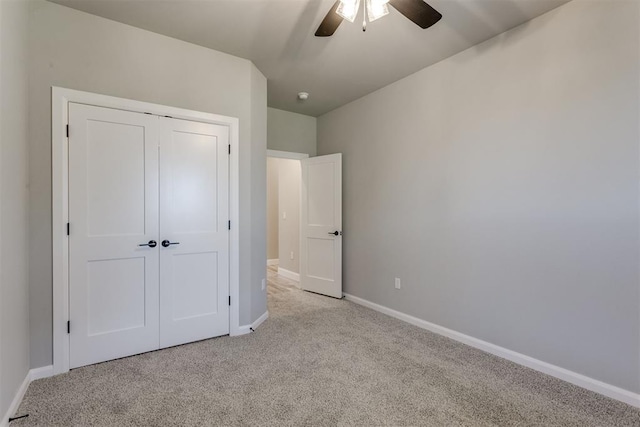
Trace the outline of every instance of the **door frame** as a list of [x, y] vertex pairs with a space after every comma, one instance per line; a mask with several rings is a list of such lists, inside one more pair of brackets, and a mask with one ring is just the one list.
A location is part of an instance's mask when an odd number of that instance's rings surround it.
[[69, 371], [70, 341], [67, 332], [67, 324], [69, 317], [69, 245], [66, 227], [68, 220], [68, 142], [67, 131], [69, 103], [76, 103], [141, 113], [148, 113], [156, 115], [221, 125], [229, 127], [231, 150], [232, 154], [229, 159], [229, 218], [236, 226], [231, 228], [229, 242], [229, 292], [231, 299], [229, 326], [231, 336], [242, 335], [239, 312], [239, 158], [239, 118], [230, 117], [115, 97], [52, 86], [52, 233], [53, 277], [53, 375]]
[[311, 157], [307, 153], [283, 151], [267, 149], [267, 157], [287, 159], [301, 160]]

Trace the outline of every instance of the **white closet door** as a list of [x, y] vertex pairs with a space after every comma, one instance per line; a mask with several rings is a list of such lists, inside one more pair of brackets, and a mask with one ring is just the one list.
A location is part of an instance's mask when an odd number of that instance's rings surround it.
[[160, 347], [166, 347], [222, 335], [229, 333], [229, 273], [228, 188], [229, 134], [228, 127], [160, 117], [160, 223], [162, 244], [160, 248], [161, 265], [160, 284]]
[[78, 104], [70, 104], [69, 111], [70, 134], [69, 143], [69, 209], [70, 231], [69, 241], [70, 261], [69, 279], [70, 317], [70, 367], [72, 368], [157, 349], [159, 345], [159, 293], [158, 280], [160, 247], [138, 246], [158, 239], [158, 117], [142, 114]]

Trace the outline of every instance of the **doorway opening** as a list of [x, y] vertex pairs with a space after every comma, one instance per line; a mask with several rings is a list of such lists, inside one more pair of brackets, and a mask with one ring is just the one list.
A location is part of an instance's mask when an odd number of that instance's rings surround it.
[[288, 286], [336, 298], [342, 298], [342, 153], [337, 153], [310, 158], [305, 154], [282, 152], [267, 150], [267, 279], [267, 295], [272, 295], [278, 290], [276, 285]]
[[[267, 271], [267, 278], [272, 279], [278, 277], [299, 288], [300, 284], [300, 208], [301, 186], [301, 159], [308, 158], [307, 154], [268, 150], [267, 155]], [[273, 283], [273, 280], [267, 281]]]

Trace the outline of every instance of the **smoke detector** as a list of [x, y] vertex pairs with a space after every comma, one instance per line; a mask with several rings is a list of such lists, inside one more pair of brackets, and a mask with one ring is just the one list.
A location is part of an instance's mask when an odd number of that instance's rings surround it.
[[298, 98], [300, 101], [304, 101], [308, 99], [309, 97], [309, 93], [305, 92], [299, 92], [298, 94]]

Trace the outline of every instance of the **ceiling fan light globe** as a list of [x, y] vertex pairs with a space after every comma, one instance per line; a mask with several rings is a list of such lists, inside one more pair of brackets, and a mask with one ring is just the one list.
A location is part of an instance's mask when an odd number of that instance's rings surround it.
[[360, 0], [341, 0], [339, 5], [336, 11], [337, 14], [350, 22], [354, 22], [358, 12], [360, 3]]
[[389, 0], [367, 0], [367, 11], [369, 22], [372, 22], [382, 17], [388, 15], [389, 11], [387, 4]]

